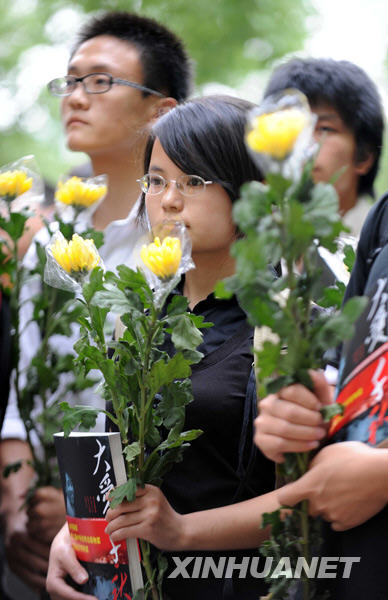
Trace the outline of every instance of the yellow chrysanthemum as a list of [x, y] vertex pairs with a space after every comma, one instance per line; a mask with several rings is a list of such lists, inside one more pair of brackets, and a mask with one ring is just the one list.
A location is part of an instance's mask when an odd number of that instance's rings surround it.
[[299, 135], [307, 124], [307, 117], [304, 112], [296, 108], [289, 108], [271, 113], [266, 113], [255, 117], [252, 130], [247, 133], [246, 140], [248, 145], [254, 152], [266, 154], [277, 160], [283, 160], [292, 150]]
[[69, 243], [65, 238], [58, 238], [51, 247], [52, 254], [59, 265], [68, 273], [74, 273], [82, 271], [86, 272], [90, 271], [100, 263], [100, 257], [94, 244], [94, 241], [90, 239], [84, 239], [75, 233]]
[[75, 175], [64, 182], [58, 182], [57, 189], [55, 195], [55, 199], [63, 204], [75, 206], [90, 207], [103, 197], [107, 191], [107, 186], [90, 183], [84, 181]]
[[141, 250], [141, 258], [146, 266], [158, 277], [161, 279], [165, 279], [173, 276], [177, 272], [182, 256], [182, 252], [180, 239], [176, 237], [166, 236], [161, 243], [159, 237], [155, 237], [154, 242], [143, 246]]
[[12, 200], [21, 195], [30, 189], [33, 183], [33, 179], [24, 171], [20, 170], [16, 170], [12, 171], [7, 171], [0, 173], [0, 197], [7, 197], [8, 200]]

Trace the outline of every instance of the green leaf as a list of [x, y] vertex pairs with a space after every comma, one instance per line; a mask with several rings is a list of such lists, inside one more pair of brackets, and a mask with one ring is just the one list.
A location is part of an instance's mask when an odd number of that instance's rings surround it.
[[171, 331], [171, 338], [174, 345], [177, 350], [190, 349], [195, 350], [202, 341], [203, 337], [201, 333], [196, 327], [191, 319], [187, 315], [183, 314], [184, 315], [173, 316], [168, 318], [169, 327]]
[[7, 464], [3, 470], [3, 476], [4, 478], [8, 478], [10, 474], [18, 472], [22, 466], [23, 461], [22, 460], [18, 460], [18, 461], [8, 464]]
[[346, 244], [343, 250], [344, 254], [344, 261], [343, 261], [349, 272], [350, 273], [352, 272], [354, 265], [356, 257], [356, 254], [354, 249], [352, 245]]
[[186, 313], [188, 306], [188, 299], [184, 296], [178, 295], [174, 295], [171, 300], [167, 307], [167, 314], [170, 316], [182, 315], [180, 314]]
[[66, 402], [61, 402], [60, 407], [64, 413], [63, 422], [63, 429], [65, 437], [69, 436], [70, 432], [79, 426], [84, 430], [89, 430], [95, 426], [97, 417], [101, 410], [86, 406], [78, 406], [72, 407]]
[[95, 293], [103, 288], [103, 281], [104, 275], [103, 271], [100, 267], [96, 267], [91, 271], [89, 281], [83, 285], [83, 295], [87, 303], [90, 303]]
[[123, 484], [117, 487], [111, 491], [109, 496], [110, 500], [110, 506], [112, 509], [117, 507], [119, 505], [125, 500], [132, 502], [135, 498], [136, 491], [137, 487], [136, 479], [132, 478]]
[[137, 440], [131, 444], [125, 447], [123, 451], [125, 458], [128, 463], [132, 462], [136, 456], [138, 456], [141, 452], [140, 444]]
[[163, 360], [160, 360], [153, 364], [149, 376], [151, 395], [152, 397], [159, 391], [161, 387], [166, 385], [172, 382], [176, 379], [182, 379], [190, 376], [191, 372], [190, 366], [188, 364], [181, 353], [176, 353], [167, 363]]
[[357, 296], [348, 300], [342, 309], [342, 314], [348, 318], [350, 322], [355, 322], [366, 308], [368, 304], [368, 297], [364, 296]]
[[216, 283], [216, 284], [214, 292], [216, 298], [221, 299], [225, 299], [227, 300], [233, 297], [233, 293], [232, 291], [227, 289], [225, 280], [221, 280]]
[[192, 430], [181, 432], [174, 427], [170, 431], [167, 439], [158, 446], [157, 450], [160, 451], [179, 447], [186, 442], [194, 440], [200, 436], [204, 432], [201, 430]]
[[17, 241], [22, 235], [24, 231], [25, 225], [30, 215], [19, 212], [12, 212], [9, 217], [9, 221], [2, 219], [0, 224], [2, 228], [7, 232], [13, 241]]
[[185, 406], [193, 400], [191, 380], [187, 379], [182, 381], [175, 381], [162, 389], [162, 397], [156, 408], [156, 413], [162, 418], [164, 427], [169, 430], [177, 426], [182, 429], [185, 417]]
[[344, 411], [344, 404], [334, 403], [330, 405], [324, 406], [320, 409], [320, 413], [322, 414], [323, 420], [325, 423], [330, 421], [334, 416], [338, 415], [342, 415]]

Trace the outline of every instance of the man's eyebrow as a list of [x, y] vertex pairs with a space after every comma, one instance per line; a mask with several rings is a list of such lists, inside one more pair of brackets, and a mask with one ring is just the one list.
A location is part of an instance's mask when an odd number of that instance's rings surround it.
[[160, 172], [164, 172], [164, 169], [160, 167], [159, 167], [156, 165], [150, 165], [149, 168], [150, 171]]
[[339, 119], [341, 118], [337, 115], [333, 113], [321, 113], [323, 114], [316, 113], [317, 115], [318, 120], [329, 120], [334, 121]]
[[82, 69], [76, 64], [71, 64], [71, 62], [68, 66], [68, 72], [73, 72], [78, 73], [86, 70], [90, 73], [95, 72], [101, 72], [108, 73], [110, 72], [110, 68], [108, 65], [104, 64], [98, 64], [90, 66], [86, 69]]

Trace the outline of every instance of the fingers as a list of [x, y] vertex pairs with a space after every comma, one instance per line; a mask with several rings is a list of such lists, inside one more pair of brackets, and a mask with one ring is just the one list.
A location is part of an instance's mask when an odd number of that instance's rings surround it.
[[279, 391], [278, 396], [280, 398], [296, 405], [298, 405], [312, 411], [318, 411], [321, 407], [321, 403], [319, 398], [311, 391], [307, 388], [300, 384], [294, 384], [284, 388]]
[[[281, 395], [271, 395], [263, 399], [259, 404], [260, 415], [269, 416], [283, 421], [290, 425], [294, 424], [298, 426], [317, 427], [321, 426], [323, 431], [323, 420], [318, 408], [314, 407], [319, 403], [315, 401], [313, 408], [298, 403], [293, 400], [288, 400], [288, 398], [293, 396], [288, 387], [287, 390], [281, 391]], [[309, 392], [309, 394], [313, 399], [315, 396]]]
[[[63, 576], [58, 575], [53, 572], [47, 577], [46, 588], [50, 596], [51, 600], [98, 600], [95, 596], [76, 591], [74, 588], [67, 584]], [[87, 578], [82, 582], [76, 582], [81, 585], [86, 582]]]
[[334, 387], [328, 384], [324, 374], [322, 371], [314, 371], [310, 370], [309, 373], [313, 383], [315, 393], [320, 402], [324, 405], [329, 405], [333, 403], [334, 399]]
[[309, 451], [318, 447], [320, 441], [325, 437], [326, 433], [321, 415], [318, 410], [320, 404], [315, 395], [297, 384], [278, 392], [282, 396], [271, 395], [263, 399], [259, 404], [260, 413], [255, 422], [255, 434], [254, 441], [266, 456], [276, 462], [284, 462], [284, 453]]
[[307, 477], [308, 479], [308, 474], [303, 476], [303, 477], [296, 481], [286, 485], [279, 489], [277, 494], [279, 502], [283, 506], [293, 506], [298, 503], [308, 498], [309, 492], [309, 488], [306, 482]]
[[94, 596], [83, 594], [77, 591], [65, 581], [69, 577], [76, 583], [80, 585], [84, 584], [88, 579], [88, 573], [82, 566], [77, 559], [74, 550], [71, 545], [70, 535], [66, 525], [64, 526], [54, 540], [51, 549], [46, 588], [50, 595], [51, 600], [97, 600]]

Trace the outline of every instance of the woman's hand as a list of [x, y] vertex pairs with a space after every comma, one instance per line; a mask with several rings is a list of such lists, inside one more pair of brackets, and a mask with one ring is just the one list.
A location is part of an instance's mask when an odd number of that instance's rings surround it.
[[56, 536], [51, 546], [46, 588], [49, 593], [52, 600], [98, 600], [93, 596], [81, 593], [74, 590], [65, 580], [69, 576], [78, 584], [84, 584], [88, 578], [88, 573], [82, 566], [77, 559], [72, 545], [67, 523], [65, 524]]
[[278, 492], [278, 499], [282, 505], [292, 506], [304, 499], [309, 499], [309, 511], [312, 516], [321, 516], [330, 523], [334, 530], [341, 531], [360, 525], [382, 510], [388, 501], [388, 450], [372, 448], [360, 442], [344, 442], [331, 445], [324, 448], [316, 455], [311, 463], [310, 470], [298, 480], [281, 488]]
[[295, 384], [282, 389], [276, 394], [269, 395], [259, 402], [259, 415], [255, 420], [255, 431], [254, 442], [269, 459], [279, 463], [284, 462], [284, 454], [291, 452], [306, 452], [318, 447], [321, 441], [326, 435], [326, 428], [319, 410], [324, 405], [332, 404], [333, 389], [328, 384], [322, 372], [310, 371], [314, 387], [314, 393], [309, 390], [301, 384]]
[[106, 517], [108, 524], [106, 531], [113, 541], [117, 542], [127, 538], [140, 538], [150, 542], [159, 549], [168, 550], [184, 550], [184, 516], [177, 513], [171, 506], [160, 489], [152, 485], [147, 485], [143, 488], [138, 488], [134, 502], [123, 501], [117, 508], [108, 510]]

